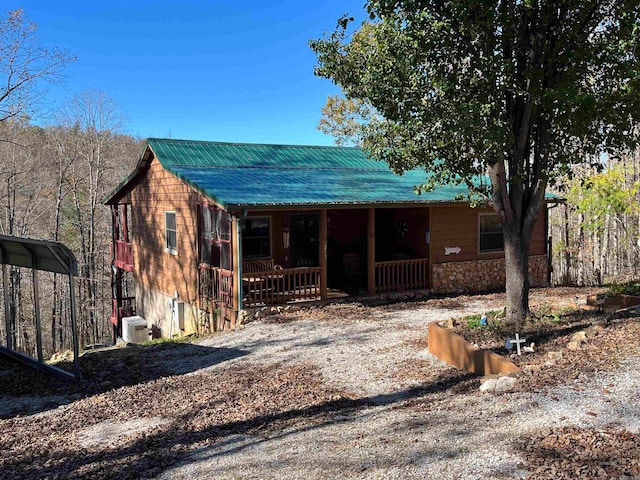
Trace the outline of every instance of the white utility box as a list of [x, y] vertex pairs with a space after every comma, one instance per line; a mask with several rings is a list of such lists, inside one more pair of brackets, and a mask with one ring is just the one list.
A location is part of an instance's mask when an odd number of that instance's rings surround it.
[[147, 321], [143, 318], [139, 316], [122, 317], [122, 338], [127, 343], [141, 343], [148, 340], [148, 334]]

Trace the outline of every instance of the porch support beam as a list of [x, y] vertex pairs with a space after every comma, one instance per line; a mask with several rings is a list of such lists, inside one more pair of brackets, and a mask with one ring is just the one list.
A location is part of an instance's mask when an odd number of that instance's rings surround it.
[[327, 209], [322, 209], [320, 213], [320, 222], [319, 261], [321, 269], [320, 278], [320, 287], [321, 299], [323, 300], [327, 299], [327, 244], [328, 240], [327, 223]]
[[236, 322], [242, 309], [242, 264], [241, 237], [240, 218], [233, 216], [231, 226], [232, 250], [232, 267], [233, 271], [232, 298], [232, 307], [235, 317], [234, 322]]
[[368, 294], [376, 294], [375, 264], [375, 208], [369, 208], [368, 211], [367, 236], [367, 266]]
[[13, 329], [14, 323], [11, 318], [10, 294], [9, 291], [10, 286], [8, 270], [4, 255], [2, 255], [2, 267], [3, 283], [4, 305], [5, 312], [6, 332], [6, 347], [11, 350], [15, 347], [13, 345], [14, 331]]
[[[34, 298], [34, 317], [36, 329], [37, 359], [41, 364], [44, 360], [43, 356], [42, 335], [41, 316], [39, 294], [39, 278], [38, 271], [35, 266], [32, 269], [33, 292]], [[37, 257], [32, 254], [34, 258], [34, 265], [36, 265]]]

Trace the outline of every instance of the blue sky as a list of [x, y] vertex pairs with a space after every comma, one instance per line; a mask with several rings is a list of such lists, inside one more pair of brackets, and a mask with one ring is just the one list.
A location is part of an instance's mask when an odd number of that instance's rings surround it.
[[66, 49], [78, 59], [66, 69], [64, 84], [50, 86], [47, 98], [49, 110], [57, 108], [68, 98], [84, 89], [95, 89], [106, 92], [121, 108], [127, 117], [126, 132], [141, 138], [153, 136], [207, 140], [286, 144], [332, 144], [334, 140], [316, 129], [327, 95], [337, 93], [338, 89], [330, 81], [314, 77], [315, 56], [308, 46], [308, 41], [334, 30], [338, 18], [345, 13], [361, 17], [364, 0], [331, 0], [310, 2], [282, 1], [211, 2], [194, 0], [168, 1], [120, 0], [94, 1], [4, 0], [4, 12], [21, 7], [29, 19], [38, 25], [39, 39], [46, 45]]

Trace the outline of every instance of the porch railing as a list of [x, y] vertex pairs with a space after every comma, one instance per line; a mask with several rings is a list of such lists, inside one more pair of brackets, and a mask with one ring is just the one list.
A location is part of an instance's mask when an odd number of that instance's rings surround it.
[[209, 308], [208, 302], [214, 302], [221, 306], [232, 308], [233, 302], [232, 296], [233, 276], [232, 271], [216, 267], [200, 264], [200, 295], [206, 310], [210, 309]]
[[132, 243], [119, 240], [112, 243], [114, 263], [116, 267], [123, 269], [127, 271], [132, 271], [133, 266]]
[[136, 300], [135, 296], [129, 296], [127, 297], [122, 297], [121, 301], [122, 305], [118, 308], [118, 303], [116, 299], [112, 299], [112, 314], [110, 318], [112, 323], [117, 326], [118, 320], [128, 316], [132, 316], [136, 315]]
[[385, 292], [407, 290], [424, 288], [428, 288], [429, 284], [429, 262], [427, 258], [421, 259], [402, 260], [379, 262], [375, 262], [376, 292]]
[[306, 267], [302, 268], [277, 269], [260, 272], [252, 272], [243, 274], [243, 302], [245, 306], [250, 307], [265, 305], [276, 305], [294, 301], [317, 300], [321, 299], [321, 288], [320, 283], [321, 267]]

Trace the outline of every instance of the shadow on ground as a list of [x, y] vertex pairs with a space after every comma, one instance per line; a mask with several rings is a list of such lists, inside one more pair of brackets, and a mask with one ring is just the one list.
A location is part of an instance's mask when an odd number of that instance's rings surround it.
[[[229, 455], [277, 439], [320, 428], [332, 424], [352, 421], [359, 410], [375, 406], [394, 407], [408, 400], [431, 402], [442, 392], [477, 388], [477, 376], [458, 372], [424, 384], [388, 394], [351, 398], [326, 393], [313, 404], [302, 406], [295, 399], [282, 403], [270, 411], [264, 412], [264, 405], [255, 407], [243, 406], [243, 418], [234, 419], [234, 415], [215, 417], [220, 410], [233, 410], [233, 406], [244, 399], [247, 379], [238, 378], [238, 390], [225, 388], [218, 393], [216, 402], [200, 404], [195, 401], [179, 415], [174, 416], [166, 427], [157, 428], [120, 445], [107, 448], [63, 448], [54, 446], [30, 449], [17, 456], [9, 455], [0, 462], [3, 471], [15, 479], [40, 478], [151, 478], [159, 475], [180, 462], [193, 460], [193, 456], [211, 458], [220, 455]], [[289, 390], [297, 386], [286, 378], [272, 393], [285, 399], [292, 394]], [[185, 378], [201, 384], [202, 379], [189, 376]], [[257, 378], [250, 380], [259, 388], [263, 388]], [[309, 380], [317, 376], [314, 372], [308, 372]], [[263, 379], [267, 372], [256, 372]], [[211, 387], [204, 385], [205, 389], [216, 388], [212, 382]], [[238, 435], [244, 439], [238, 443]], [[248, 392], [249, 398], [256, 393]], [[212, 422], [211, 418], [221, 419]]]
[[[87, 352], [79, 358], [81, 377], [79, 382], [66, 381], [26, 366], [5, 357], [0, 357], [0, 397], [26, 397], [24, 401], [13, 402], [16, 408], [0, 407], [0, 418], [9, 418], [18, 414], [23, 415], [50, 409], [85, 396], [95, 395], [126, 386], [146, 383], [167, 376], [188, 373], [246, 355], [248, 351], [233, 348], [201, 346], [188, 343], [163, 343], [143, 346], [138, 345]], [[64, 370], [73, 371], [73, 361], [56, 362], [56, 366]]]

